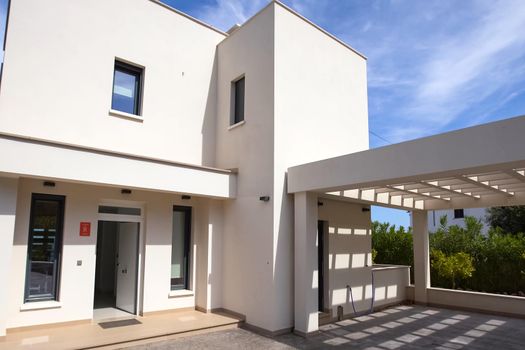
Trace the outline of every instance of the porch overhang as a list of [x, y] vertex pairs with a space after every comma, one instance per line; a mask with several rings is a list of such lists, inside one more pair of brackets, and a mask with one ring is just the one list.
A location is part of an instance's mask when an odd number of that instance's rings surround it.
[[410, 141], [292, 167], [288, 169], [288, 193], [309, 192], [317, 192], [319, 196], [333, 196], [343, 199], [411, 210], [424, 210], [515, 205], [525, 204], [525, 116], [509, 119]]
[[198, 166], [108, 151], [58, 143], [13, 135], [0, 134], [0, 174], [6, 176], [25, 177], [117, 187], [173, 193], [189, 194], [220, 199], [236, 198], [236, 174], [228, 170]]

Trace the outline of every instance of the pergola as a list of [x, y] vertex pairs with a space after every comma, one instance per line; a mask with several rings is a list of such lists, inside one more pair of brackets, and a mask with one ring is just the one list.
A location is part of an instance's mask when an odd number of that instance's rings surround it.
[[[317, 226], [317, 198], [322, 197], [337, 198], [342, 200], [410, 210], [414, 237], [414, 251], [415, 301], [424, 304], [429, 303], [430, 273], [427, 210], [518, 205], [525, 205], [525, 116], [505, 120], [438, 135], [292, 167], [288, 169], [288, 192], [295, 196], [295, 330], [307, 334], [318, 330], [317, 301], [317, 288], [311, 287], [316, 283], [312, 279], [313, 271], [317, 269], [316, 230]], [[525, 313], [525, 303], [517, 311]]]

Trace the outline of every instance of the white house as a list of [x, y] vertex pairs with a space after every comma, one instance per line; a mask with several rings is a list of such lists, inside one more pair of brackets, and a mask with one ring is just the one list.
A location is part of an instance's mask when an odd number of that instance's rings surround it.
[[473, 217], [483, 224], [482, 228], [481, 233], [486, 235], [489, 231], [490, 227], [486, 220], [486, 212], [487, 208], [468, 208], [464, 209], [460, 208], [459, 209], [437, 210], [433, 210], [428, 212], [428, 230], [431, 232], [435, 232], [440, 226], [440, 219], [445, 216], [447, 221], [447, 226], [456, 225], [461, 227], [465, 227], [465, 222], [464, 218], [468, 216]]
[[[56, 1], [17, 0], [10, 3], [0, 94], [0, 275], [0, 336], [14, 329], [54, 323], [89, 322], [125, 314], [144, 316], [168, 310], [195, 309], [205, 312], [222, 309], [243, 316], [248, 326], [270, 334], [291, 331], [303, 334], [317, 331], [319, 312], [353, 314], [351, 296], [358, 311], [368, 310], [374, 298], [375, 307], [410, 299], [423, 303], [447, 304], [449, 294], [429, 288], [427, 210], [490, 204], [509, 205], [523, 201], [524, 138], [525, 119], [520, 118], [378, 149], [368, 150], [366, 57], [279, 2], [273, 1], [242, 25], [225, 33], [154, 0]], [[413, 210], [416, 264], [416, 287], [408, 287], [408, 267], [392, 268], [371, 267], [370, 204]], [[494, 301], [460, 296], [454, 302], [465, 299], [468, 307], [494, 309]], [[476, 179], [489, 171], [505, 179], [496, 189]], [[447, 193], [440, 182], [452, 177], [460, 191], [470, 185], [469, 194]], [[525, 314], [525, 310], [508, 301], [499, 311]], [[454, 153], [458, 158], [436, 161], [443, 154]]]

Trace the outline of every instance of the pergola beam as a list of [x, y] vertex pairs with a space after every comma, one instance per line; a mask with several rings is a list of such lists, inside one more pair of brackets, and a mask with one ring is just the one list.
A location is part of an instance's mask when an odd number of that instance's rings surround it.
[[482, 188], [487, 189], [499, 194], [503, 194], [506, 196], [511, 197], [515, 194], [506, 190], [497, 185], [491, 185], [489, 181], [480, 181], [478, 176], [470, 176], [464, 175], [460, 177], [457, 178], [463, 181], [477, 186]]
[[461, 189], [455, 190], [449, 185], [441, 185], [440, 186], [439, 181], [421, 181], [420, 183], [426, 186], [457, 195], [460, 195], [468, 198], [475, 199], [479, 199], [480, 197], [481, 196], [472, 195], [474, 194], [464, 192]]
[[519, 180], [521, 182], [525, 183], [525, 172], [522, 170], [518, 170], [512, 169], [514, 170], [507, 170], [503, 172], [515, 179]]
[[420, 192], [419, 191], [418, 189], [414, 189], [410, 190], [406, 189], [404, 185], [388, 185], [384, 187], [391, 189], [395, 191], [406, 193], [412, 195], [420, 196], [423, 197], [435, 200], [439, 200], [447, 202], [450, 200], [448, 199], [442, 198], [439, 196], [434, 196], [428, 193], [424, 193]]

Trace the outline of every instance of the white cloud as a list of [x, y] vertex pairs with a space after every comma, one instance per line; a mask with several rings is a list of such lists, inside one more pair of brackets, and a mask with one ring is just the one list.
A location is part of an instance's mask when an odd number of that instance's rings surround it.
[[249, 1], [235, 0], [219, 0], [213, 5], [202, 6], [202, 8], [195, 16], [206, 23], [210, 24], [219, 29], [226, 31], [234, 25], [243, 23], [269, 2], [268, 0], [253, 0]]
[[[514, 2], [495, 2], [491, 8], [487, 9], [487, 15], [465, 31], [452, 38], [441, 43], [435, 53], [426, 62], [422, 62], [422, 77], [415, 98], [407, 110], [414, 114], [409, 119], [419, 118], [425, 112], [429, 121], [445, 125], [452, 121], [470, 104], [482, 100], [508, 83], [512, 78], [508, 76], [508, 65], [523, 54], [523, 45], [525, 41], [525, 7], [521, 6]], [[493, 78], [488, 82], [489, 77]]]

